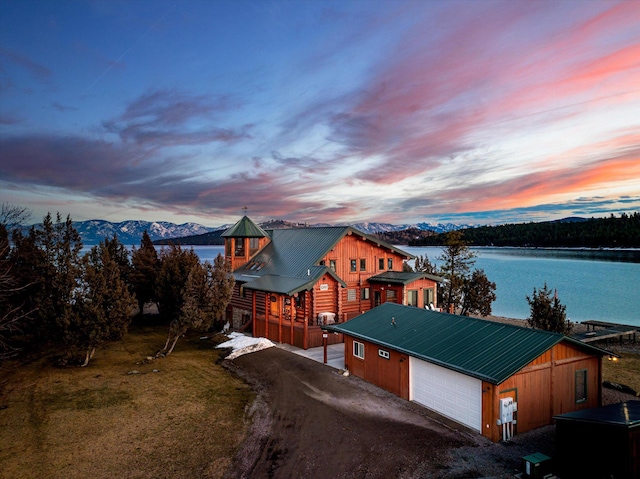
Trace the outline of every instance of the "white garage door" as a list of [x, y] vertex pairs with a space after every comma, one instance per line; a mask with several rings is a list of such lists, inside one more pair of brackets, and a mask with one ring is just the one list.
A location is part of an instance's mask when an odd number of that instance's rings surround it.
[[481, 410], [482, 400], [482, 382], [478, 379], [438, 366], [410, 356], [410, 399], [422, 405], [469, 427], [477, 431], [481, 431], [482, 414]]

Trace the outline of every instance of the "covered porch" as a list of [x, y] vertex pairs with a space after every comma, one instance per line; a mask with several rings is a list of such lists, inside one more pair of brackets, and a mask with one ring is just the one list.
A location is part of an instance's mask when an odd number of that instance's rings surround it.
[[[324, 340], [322, 326], [322, 320], [313, 320], [313, 318], [296, 320], [285, 319], [281, 317], [269, 317], [268, 319], [263, 315], [257, 315], [253, 321], [253, 335], [257, 337], [264, 337], [276, 343], [286, 343], [305, 350], [323, 346]], [[343, 342], [343, 334], [337, 334], [329, 333], [327, 336], [327, 344], [337, 344]]]

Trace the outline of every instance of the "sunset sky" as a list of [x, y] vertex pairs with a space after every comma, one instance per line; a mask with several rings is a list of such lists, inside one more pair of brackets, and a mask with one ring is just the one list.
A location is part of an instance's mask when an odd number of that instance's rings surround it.
[[246, 205], [250, 218], [331, 223], [370, 221], [395, 223], [440, 222], [491, 224], [640, 211], [640, 1], [558, 1], [256, 0], [0, 1], [0, 202], [29, 207], [36, 222], [50, 210], [80, 221], [89, 219], [197, 222], [212, 227], [236, 221]]

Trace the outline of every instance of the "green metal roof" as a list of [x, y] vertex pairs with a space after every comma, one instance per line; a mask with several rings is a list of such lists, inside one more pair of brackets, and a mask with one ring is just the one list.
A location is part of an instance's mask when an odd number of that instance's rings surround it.
[[347, 286], [333, 271], [319, 263], [343, 237], [349, 234], [359, 235], [408, 259], [414, 257], [407, 253], [348, 226], [326, 227], [304, 228], [278, 229], [268, 231], [271, 241], [247, 263], [234, 271], [234, 275], [237, 281], [246, 282], [244, 288], [287, 294], [292, 294], [312, 287], [323, 274], [330, 273], [341, 285]]
[[234, 225], [222, 233], [221, 237], [234, 237], [255, 238], [259, 238], [268, 236], [266, 232], [245, 215]]
[[444, 278], [425, 273], [417, 272], [405, 272], [387, 271], [373, 276], [368, 279], [369, 282], [401, 284], [405, 285], [423, 278], [430, 279], [436, 282], [443, 282]]
[[246, 282], [243, 287], [247, 289], [277, 293], [282, 294], [286, 294], [290, 296], [301, 291], [310, 290], [320, 279], [326, 272], [333, 277], [344, 287], [347, 285], [331, 270], [324, 266], [313, 266], [308, 269], [308, 275], [299, 277], [292, 277], [267, 274], [258, 277], [245, 274], [234, 273], [237, 281]]
[[566, 341], [594, 354], [607, 355], [606, 351], [559, 334], [480, 319], [443, 313], [392, 303], [385, 303], [344, 323], [324, 327], [328, 330], [345, 334], [396, 350], [455, 371], [495, 384], [500, 384], [559, 342]]

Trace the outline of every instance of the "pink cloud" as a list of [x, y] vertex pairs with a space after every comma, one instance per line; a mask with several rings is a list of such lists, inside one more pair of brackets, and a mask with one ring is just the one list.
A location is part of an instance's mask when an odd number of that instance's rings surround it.
[[[452, 190], [438, 192], [438, 204], [434, 206], [441, 211], [470, 212], [487, 210], [506, 209], [547, 203], [557, 195], [570, 194], [577, 196], [583, 196], [589, 192], [616, 182], [626, 181], [632, 178], [640, 178], [640, 134], [632, 133], [607, 142], [598, 143], [569, 151], [549, 162], [556, 166], [543, 171], [525, 174], [513, 179], [457, 188]], [[579, 167], [556, 167], [567, 163], [565, 160], [585, 151], [599, 151], [598, 159], [586, 162]]]
[[[628, 2], [607, 6], [607, 10], [596, 15], [581, 15], [582, 20], [569, 27], [558, 22], [553, 32], [532, 32], [530, 24], [551, 14], [541, 4], [531, 2], [514, 4], [477, 4], [458, 15], [451, 30], [435, 41], [420, 23], [371, 75], [369, 83], [352, 96], [314, 105], [309, 108], [307, 121], [316, 122], [324, 113], [332, 129], [331, 140], [341, 144], [353, 155], [384, 158], [379, 165], [362, 174], [361, 179], [390, 185], [409, 176], [424, 173], [448, 158], [464, 152], [469, 148], [468, 138], [471, 133], [500, 122], [527, 119], [529, 123], [544, 119], [534, 115], [547, 111], [544, 121], [549, 121], [549, 111], [556, 117], [580, 114], [575, 106], [588, 100], [589, 107], [607, 101], [606, 97], [624, 90], [638, 89], [638, 59], [640, 55], [640, 42], [620, 45], [611, 39], [630, 34], [639, 19], [639, 10]], [[512, 125], [502, 123], [501, 130], [509, 131]], [[512, 126], [522, 127], [522, 121]]]

